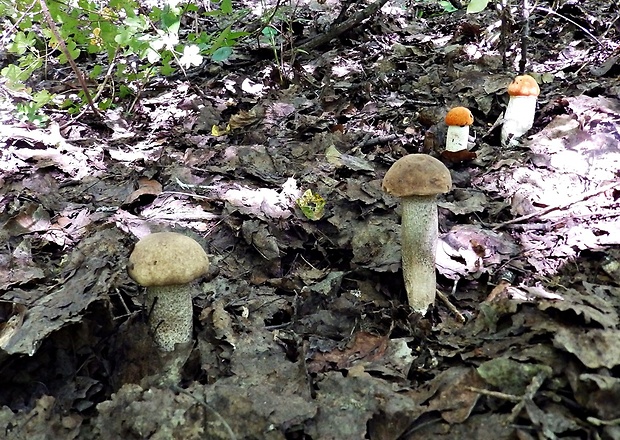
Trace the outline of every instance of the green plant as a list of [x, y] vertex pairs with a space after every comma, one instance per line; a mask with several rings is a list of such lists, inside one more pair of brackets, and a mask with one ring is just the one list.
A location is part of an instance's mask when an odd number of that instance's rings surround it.
[[54, 97], [47, 90], [43, 90], [36, 93], [32, 97], [32, 101], [24, 103], [17, 103], [16, 108], [17, 112], [20, 117], [36, 125], [41, 126], [47, 124], [49, 118], [44, 114], [40, 112], [40, 109], [52, 101]]
[[441, 0], [437, 3], [443, 8], [444, 12], [451, 13], [457, 11], [457, 7], [456, 9], [448, 0]]
[[467, 12], [470, 13], [477, 13], [483, 11], [487, 6], [489, 2], [489, 0], [470, 0], [470, 1], [467, 7]]
[[[265, 3], [261, 1], [264, 12], [261, 18], [261, 24], [258, 42], [268, 45], [273, 52], [275, 64], [277, 68], [280, 79], [280, 84], [285, 84], [288, 76], [291, 72], [290, 66], [294, 65], [296, 56], [300, 53], [308, 53], [300, 48], [296, 48], [293, 43], [294, 37], [294, 29], [303, 26], [304, 20], [297, 17], [297, 12], [298, 0], [289, 0], [289, 4], [283, 4], [283, 2], [277, 2], [276, 6], [270, 7]], [[285, 60], [285, 54], [291, 57]]]
[[276, 38], [279, 34], [278, 30], [271, 25], [267, 25], [262, 29], [261, 33], [266, 41], [272, 49], [274, 54], [274, 58], [280, 74], [280, 81], [283, 82], [283, 72], [282, 74], [283, 67], [283, 63], [279, 55], [277, 41], [276, 43]]
[[[5, 31], [0, 41], [8, 41], [5, 50], [16, 57], [16, 61], [0, 71], [7, 87], [17, 91], [32, 93], [39, 97], [28, 104], [20, 106], [19, 111], [31, 121], [44, 121], [37, 116], [42, 106], [56, 101], [50, 93], [43, 99], [32, 90], [31, 76], [43, 67], [49, 72], [66, 63], [70, 63], [75, 75], [87, 76], [97, 87], [96, 104], [99, 109], [109, 108], [119, 99], [139, 93], [149, 79], [156, 75], [170, 75], [201, 64], [206, 56], [217, 62], [225, 61], [232, 54], [234, 46], [248, 34], [234, 29], [234, 23], [248, 12], [243, 10], [235, 11], [231, 0], [223, 0], [217, 4], [212, 3], [213, 9], [205, 11], [192, 4], [182, 4], [171, 0], [164, 6], [146, 10], [133, 0], [78, 0], [70, 5], [64, 1], [48, 0], [16, 0], [15, 3], [0, 3], [0, 16], [4, 17]], [[62, 106], [74, 113], [83, 109], [89, 91], [84, 84], [78, 98], [64, 99]], [[218, 29], [212, 32], [199, 31], [198, 20], [207, 20]], [[192, 23], [194, 29], [182, 29], [182, 23]]]

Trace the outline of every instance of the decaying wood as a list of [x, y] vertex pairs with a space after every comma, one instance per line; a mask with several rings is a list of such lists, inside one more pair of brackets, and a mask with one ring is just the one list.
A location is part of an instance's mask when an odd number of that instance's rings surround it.
[[327, 32], [318, 36], [315, 38], [302, 44], [296, 48], [298, 50], [309, 51], [325, 44], [335, 38], [359, 25], [362, 21], [374, 15], [388, 0], [378, 0], [363, 10], [357, 13], [347, 20], [334, 26]]

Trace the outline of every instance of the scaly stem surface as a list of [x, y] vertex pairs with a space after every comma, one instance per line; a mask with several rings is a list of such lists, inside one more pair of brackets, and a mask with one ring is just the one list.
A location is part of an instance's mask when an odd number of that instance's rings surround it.
[[402, 217], [401, 234], [402, 264], [403, 276], [410, 306], [416, 311], [424, 314], [428, 308], [435, 301], [436, 281], [435, 263], [438, 234], [438, 216], [435, 196], [412, 196], [402, 198]]
[[147, 312], [150, 312], [148, 323], [152, 333], [155, 343], [164, 351], [174, 351], [175, 344], [188, 342], [192, 339], [193, 323], [192, 308], [191, 287], [190, 283], [183, 285], [178, 285], [153, 287], [148, 287], [146, 293], [146, 300]]

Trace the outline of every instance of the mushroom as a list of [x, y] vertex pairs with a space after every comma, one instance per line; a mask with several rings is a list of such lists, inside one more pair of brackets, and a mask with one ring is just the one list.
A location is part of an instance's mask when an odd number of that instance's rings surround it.
[[457, 152], [467, 150], [467, 147], [469, 135], [469, 126], [473, 124], [474, 121], [473, 116], [469, 109], [465, 107], [459, 106], [451, 109], [445, 116], [445, 122], [448, 127], [446, 141], [446, 151], [451, 152]]
[[535, 79], [529, 75], [522, 75], [516, 77], [508, 87], [508, 93], [510, 97], [504, 116], [504, 120], [501, 132], [501, 141], [503, 145], [508, 145], [531, 129], [533, 125], [536, 107], [537, 98], [540, 93], [540, 89]]
[[133, 280], [146, 288], [146, 304], [150, 313], [148, 324], [153, 335], [154, 342], [163, 351], [173, 351], [176, 344], [189, 342], [192, 338], [193, 323], [192, 302], [192, 282], [206, 273], [209, 267], [208, 257], [201, 245], [193, 239], [182, 234], [171, 232], [160, 232], [151, 234], [141, 239], [135, 246], [129, 258], [128, 273]]
[[425, 313], [429, 305], [433, 304], [435, 299], [436, 285], [435, 259], [438, 236], [438, 218], [436, 200], [436, 195], [447, 192], [451, 189], [452, 183], [450, 172], [440, 161], [426, 154], [410, 154], [399, 159], [393, 164], [384, 177], [382, 185], [383, 190], [390, 195], [401, 198], [402, 210], [401, 233], [402, 264], [403, 276], [409, 304], [416, 311]]

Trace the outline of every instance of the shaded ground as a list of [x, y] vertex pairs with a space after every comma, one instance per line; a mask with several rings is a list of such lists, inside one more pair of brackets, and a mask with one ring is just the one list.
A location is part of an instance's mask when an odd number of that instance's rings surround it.
[[[618, 318], [620, 303], [619, 143], [620, 103], [618, 5], [590, 2], [555, 4], [555, 15], [539, 8], [532, 14], [529, 71], [536, 74], [542, 89], [533, 135], [515, 147], [500, 148], [498, 129], [490, 130], [506, 104], [505, 90], [516, 70], [502, 67], [496, 12], [446, 14], [429, 3], [386, 4], [379, 13], [331, 43], [287, 63], [282, 85], [269, 51], [247, 46], [229, 65], [195, 72], [189, 79], [160, 80], [141, 97], [133, 115], [109, 112], [104, 123], [80, 119], [60, 131], [56, 122], [43, 131], [20, 125], [4, 112], [0, 153], [3, 250], [0, 255], [0, 424], [4, 438], [163, 439], [407, 439], [448, 437], [453, 439], [620, 438], [620, 334]], [[440, 200], [439, 286], [457, 310], [440, 301], [425, 317], [409, 313], [400, 271], [398, 202], [382, 193], [379, 182], [391, 163], [406, 153], [441, 153], [445, 110], [457, 104], [469, 106], [474, 114], [476, 160], [450, 165], [455, 188]], [[162, 361], [147, 335], [140, 291], [125, 273], [130, 246], [145, 234], [162, 230], [182, 231], [203, 243], [212, 261], [212, 270], [194, 299], [196, 342], [178, 387], [160, 387], [154, 378]], [[315, 36], [338, 16], [340, 4], [329, 1], [303, 9], [305, 38]], [[511, 31], [508, 59], [513, 63], [518, 40]], [[212, 126], [232, 129], [224, 136], [213, 136]]]

